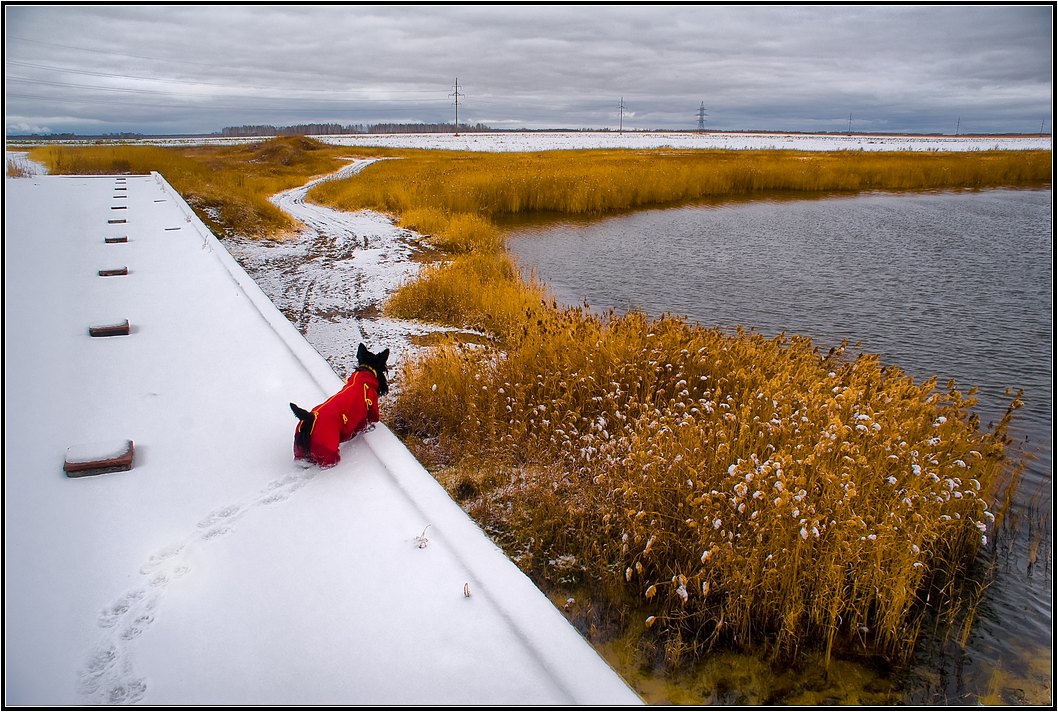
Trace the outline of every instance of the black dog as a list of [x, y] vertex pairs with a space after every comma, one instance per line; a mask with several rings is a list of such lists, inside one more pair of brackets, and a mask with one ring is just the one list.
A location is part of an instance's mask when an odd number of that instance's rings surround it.
[[299, 420], [294, 437], [294, 459], [309, 459], [324, 467], [331, 467], [340, 461], [339, 444], [348, 441], [371, 424], [379, 421], [378, 397], [389, 393], [386, 375], [389, 352], [388, 348], [377, 354], [371, 353], [362, 342], [357, 351], [358, 366], [341, 390], [323, 403], [308, 411], [290, 402], [291, 410]]

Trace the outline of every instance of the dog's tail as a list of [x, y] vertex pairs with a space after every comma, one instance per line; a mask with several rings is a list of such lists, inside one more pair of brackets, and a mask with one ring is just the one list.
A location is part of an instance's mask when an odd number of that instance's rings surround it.
[[309, 451], [310, 443], [310, 438], [315, 419], [315, 414], [304, 409], [291, 402], [289, 405], [293, 413], [300, 421], [296, 430], [295, 437], [296, 444], [306, 453]]

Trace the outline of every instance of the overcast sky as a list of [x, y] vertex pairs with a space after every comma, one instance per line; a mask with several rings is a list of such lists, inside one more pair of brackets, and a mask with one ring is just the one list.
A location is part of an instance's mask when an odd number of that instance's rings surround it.
[[453, 85], [459, 77], [459, 121], [501, 128], [614, 128], [695, 129], [703, 101], [706, 128], [716, 130], [841, 131], [861, 131], [995, 133], [1052, 131], [1053, 6], [865, 5], [764, 6], [744, 5], [348, 5], [123, 5], [5, 6], [5, 125], [7, 133], [208, 133], [243, 124], [450, 122], [454, 119]]

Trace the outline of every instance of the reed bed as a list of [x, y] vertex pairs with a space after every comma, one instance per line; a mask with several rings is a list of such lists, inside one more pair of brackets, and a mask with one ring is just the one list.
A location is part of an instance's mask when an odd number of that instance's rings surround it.
[[856, 647], [904, 660], [911, 654], [932, 596], [934, 612], [956, 605], [958, 580], [997, 526], [1008, 417], [991, 432], [981, 432], [970, 412], [974, 397], [913, 379], [868, 354], [846, 359], [843, 347], [822, 356], [806, 338], [719, 332], [666, 316], [652, 321], [641, 314], [593, 316], [579, 310], [538, 312], [539, 326], [500, 353], [450, 346], [408, 367], [390, 418], [449, 489], [525, 570], [550, 586], [584, 586], [627, 625], [652, 630], [672, 663], [718, 645], [765, 649], [774, 657], [787, 657], [818, 642], [826, 651]]
[[254, 144], [206, 147], [167, 147], [132, 145], [102, 145], [80, 146], [50, 145], [31, 149], [30, 157], [46, 165], [52, 174], [107, 174], [160, 172], [181, 194], [202, 220], [220, 235], [235, 234], [256, 238], [281, 236], [296, 227], [292, 220], [268, 200], [270, 195], [303, 184], [312, 177], [336, 171], [343, 163], [337, 159], [340, 150], [302, 137], [282, 137]]
[[[1007, 428], [1020, 399], [994, 428], [984, 431], [971, 411], [975, 394], [914, 379], [870, 355], [850, 356], [844, 345], [822, 355], [807, 338], [720, 332], [667, 316], [653, 320], [640, 313], [598, 316], [581, 309], [560, 309], [534, 280], [522, 281], [486, 226], [491, 218], [528, 211], [588, 214], [713, 197], [791, 192], [928, 189], [1040, 184], [1050, 181], [1050, 153], [917, 154], [593, 151], [511, 155], [422, 153], [373, 166], [353, 179], [319, 186], [310, 197], [339, 208], [389, 210], [450, 254], [396, 294], [385, 307], [392, 314], [483, 330], [494, 337], [492, 348], [450, 343], [404, 367], [401, 389], [387, 416], [420, 459], [523, 569], [546, 589], [586, 592], [593, 604], [672, 666], [718, 647], [764, 651], [774, 659], [792, 659], [805, 651], [871, 653], [907, 660], [926, 620], [969, 620], [976, 604], [963, 593], [970, 565], [1000, 524], [1021, 465], [1007, 454]], [[482, 239], [447, 232], [466, 218]]]
[[412, 209], [429, 208], [451, 214], [463, 213], [491, 217], [531, 212], [557, 212], [565, 214], [594, 214], [717, 197], [741, 196], [780, 192], [797, 193], [843, 192], [871, 190], [919, 190], [1043, 184], [1052, 180], [1050, 151], [1001, 151], [958, 153], [917, 153], [754, 151], [651, 151], [607, 150], [603, 151], [556, 151], [537, 153], [472, 154], [434, 151], [408, 155], [403, 161], [379, 163], [354, 179], [321, 185], [312, 192], [313, 199], [342, 209], [370, 208], [400, 214]]

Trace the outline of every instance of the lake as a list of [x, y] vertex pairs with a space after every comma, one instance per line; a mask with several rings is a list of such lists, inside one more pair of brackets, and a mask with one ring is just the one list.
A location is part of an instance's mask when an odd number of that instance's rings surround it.
[[1053, 265], [1052, 190], [928, 192], [739, 201], [642, 211], [597, 219], [508, 223], [508, 248], [524, 272], [534, 271], [564, 305], [586, 304], [599, 311], [638, 309], [655, 316], [669, 311], [706, 326], [743, 327], [771, 337], [781, 332], [810, 336], [823, 352], [847, 338], [854, 352], [875, 353], [920, 380], [936, 375], [941, 386], [953, 378], [961, 391], [979, 386], [977, 411], [984, 425], [1000, 418], [1012, 399], [1007, 389], [1024, 389], [1024, 406], [1015, 417], [1014, 434], [1019, 445], [1032, 454], [1016, 496], [1013, 515], [1021, 526], [1002, 546], [998, 577], [987, 592], [965, 650], [924, 638], [903, 700], [910, 703], [972, 702], [985, 695], [1002, 704], [1051, 704], [1052, 684]]

